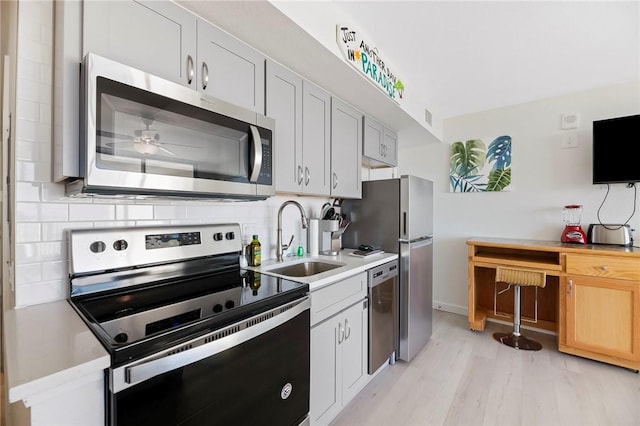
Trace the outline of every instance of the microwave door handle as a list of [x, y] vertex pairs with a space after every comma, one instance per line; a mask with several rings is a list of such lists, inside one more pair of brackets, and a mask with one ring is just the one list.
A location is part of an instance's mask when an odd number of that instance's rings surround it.
[[259, 132], [256, 126], [250, 124], [250, 130], [252, 137], [251, 156], [251, 160], [252, 166], [251, 173], [249, 181], [256, 184], [262, 167], [262, 162], [263, 158], [262, 153], [262, 144]]

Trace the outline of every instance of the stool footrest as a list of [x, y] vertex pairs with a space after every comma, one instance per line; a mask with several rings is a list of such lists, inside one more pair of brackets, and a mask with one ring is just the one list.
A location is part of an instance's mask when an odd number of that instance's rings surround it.
[[521, 335], [516, 335], [513, 333], [494, 333], [493, 335], [494, 339], [503, 344], [512, 347], [516, 349], [525, 350], [530, 350], [537, 351], [542, 349], [542, 345], [534, 340], [525, 337]]

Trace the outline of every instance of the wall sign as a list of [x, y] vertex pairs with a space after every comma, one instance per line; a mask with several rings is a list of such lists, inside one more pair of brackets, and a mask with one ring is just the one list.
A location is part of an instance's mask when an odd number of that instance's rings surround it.
[[347, 60], [353, 67], [364, 75], [379, 88], [385, 92], [391, 99], [400, 104], [402, 102], [404, 91], [404, 85], [400, 79], [395, 75], [379, 53], [377, 48], [370, 43], [362, 39], [356, 30], [351, 27], [338, 24], [336, 28], [337, 32], [337, 43], [341, 51]]

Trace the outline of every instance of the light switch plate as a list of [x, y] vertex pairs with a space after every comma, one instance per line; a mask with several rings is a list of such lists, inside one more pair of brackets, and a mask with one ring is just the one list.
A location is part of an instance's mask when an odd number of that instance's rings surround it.
[[571, 132], [563, 135], [562, 138], [561, 144], [561, 148], [566, 149], [573, 148], [577, 148], [579, 145], [577, 132]]

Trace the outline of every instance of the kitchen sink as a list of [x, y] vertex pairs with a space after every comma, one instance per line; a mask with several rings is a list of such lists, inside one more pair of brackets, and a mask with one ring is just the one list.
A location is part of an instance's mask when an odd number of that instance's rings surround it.
[[344, 266], [344, 264], [329, 263], [317, 261], [307, 261], [303, 262], [267, 270], [264, 272], [270, 273], [294, 277], [306, 277], [314, 275], [334, 269]]

